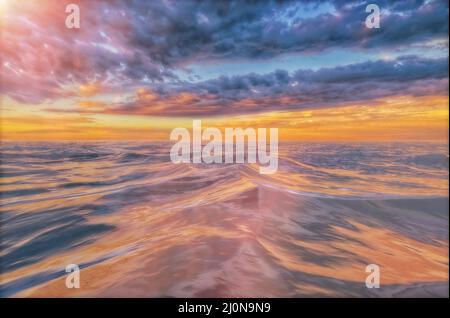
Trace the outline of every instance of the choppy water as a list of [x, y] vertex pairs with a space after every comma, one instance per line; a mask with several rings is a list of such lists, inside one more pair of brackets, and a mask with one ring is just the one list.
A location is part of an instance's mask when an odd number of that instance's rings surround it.
[[[425, 143], [421, 144], [392, 143], [338, 144], [289, 143], [280, 145], [279, 170], [274, 175], [259, 175], [257, 165], [239, 164], [230, 165], [172, 164], [169, 158], [170, 145], [162, 143], [3, 143], [1, 147], [1, 219], [0, 290], [2, 296], [119, 296], [130, 297], [191, 296], [226, 297], [379, 296], [448, 296], [448, 177], [449, 167], [448, 144]], [[365, 266], [372, 262], [381, 266], [381, 289], [365, 288]], [[81, 289], [65, 288], [65, 266], [72, 263], [81, 266]]]

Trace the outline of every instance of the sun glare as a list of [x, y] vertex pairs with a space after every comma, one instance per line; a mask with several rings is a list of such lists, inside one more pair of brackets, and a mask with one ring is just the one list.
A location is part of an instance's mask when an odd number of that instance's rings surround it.
[[8, 5], [8, 0], [0, 0], [0, 14], [3, 14], [5, 12]]

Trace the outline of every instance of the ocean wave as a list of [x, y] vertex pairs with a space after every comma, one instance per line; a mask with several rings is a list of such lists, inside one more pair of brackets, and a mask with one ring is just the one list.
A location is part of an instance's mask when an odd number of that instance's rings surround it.
[[[170, 145], [162, 143], [98, 143], [2, 144], [1, 199], [1, 293], [5, 296], [51, 296], [74, 296], [64, 286], [61, 268], [75, 260], [81, 264], [92, 285], [79, 291], [82, 296], [167, 296], [250, 297], [344, 296], [379, 296], [404, 293], [424, 296], [430, 291], [448, 295], [448, 290], [436, 287], [448, 278], [448, 146], [439, 144], [284, 144], [280, 145], [279, 171], [271, 175], [260, 175], [258, 164], [172, 164], [169, 158]], [[386, 271], [384, 292], [366, 290], [364, 283], [364, 264], [379, 263]], [[411, 270], [403, 272], [407, 263]]]

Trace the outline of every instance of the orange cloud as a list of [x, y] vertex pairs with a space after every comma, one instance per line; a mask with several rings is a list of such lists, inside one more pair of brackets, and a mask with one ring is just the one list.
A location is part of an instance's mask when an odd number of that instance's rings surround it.
[[97, 101], [93, 101], [85, 100], [87, 101], [82, 101], [78, 102], [78, 105], [81, 107], [86, 108], [90, 108], [90, 109], [94, 108], [98, 109], [102, 109], [107, 105], [105, 102]]
[[146, 102], [150, 102], [155, 101], [158, 99], [158, 95], [146, 88], [139, 88], [138, 90], [137, 88], [136, 94], [139, 101]]
[[96, 83], [90, 83], [86, 84], [80, 85], [79, 90], [79, 95], [83, 97], [90, 97], [94, 96], [98, 94], [102, 91], [102, 88], [100, 84]]

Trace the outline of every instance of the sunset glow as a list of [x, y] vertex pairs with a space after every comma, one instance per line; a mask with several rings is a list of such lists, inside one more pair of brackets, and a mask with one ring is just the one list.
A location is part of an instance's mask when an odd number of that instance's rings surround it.
[[[37, 4], [33, 1], [10, 2], [2, 0], [0, 7], [5, 14], [1, 45], [2, 53], [1, 75], [3, 80], [1, 91], [1, 137], [6, 140], [167, 140], [171, 129], [182, 124], [189, 126], [193, 118], [230, 125], [269, 125], [280, 128], [281, 140], [447, 140], [448, 132], [448, 55], [448, 41], [436, 33], [433, 39], [398, 48], [386, 38], [386, 48], [373, 51], [358, 47], [371, 39], [368, 32], [365, 39], [355, 39], [354, 47], [343, 57], [339, 47], [314, 53], [322, 62], [312, 68], [308, 67], [309, 54], [303, 54], [300, 47], [293, 51], [253, 60], [251, 49], [235, 60], [225, 57], [238, 52], [202, 52], [204, 63], [200, 69], [195, 58], [201, 52], [191, 51], [183, 57], [175, 55], [176, 48], [141, 46], [141, 31], [168, 39], [175, 35], [150, 20], [136, 24], [128, 17], [126, 9], [106, 10], [101, 2], [79, 1], [83, 14], [83, 27], [79, 29], [67, 29], [64, 24], [66, 14], [62, 3], [50, 0]], [[198, 27], [205, 27], [211, 20], [198, 18]], [[430, 3], [427, 11], [438, 10], [438, 3]], [[108, 22], [102, 27], [96, 27], [99, 17]], [[152, 11], [138, 13], [131, 11], [130, 15], [152, 15]], [[224, 75], [215, 77], [216, 70], [222, 70]], [[349, 59], [343, 66], [337, 62], [343, 59]], [[315, 18], [309, 18], [303, 23], [313, 23]], [[357, 52], [359, 58], [350, 62]], [[334, 66], [327, 61], [334, 59]], [[297, 38], [297, 32], [290, 35]], [[230, 75], [228, 69], [235, 69]]]
[[[156, 298], [148, 304], [164, 304], [159, 310], [168, 314], [189, 312], [190, 297], [210, 311], [195, 311], [200, 316], [223, 315], [213, 304], [239, 305], [237, 313], [257, 313], [246, 305], [274, 304], [271, 312], [278, 317], [292, 298], [417, 298], [449, 298], [449, 0], [282, 0], [0, 0], [0, 298], [56, 297], [79, 298]], [[306, 302], [296, 303], [291, 312], [298, 312]], [[279, 306], [273, 298], [284, 298]]]

